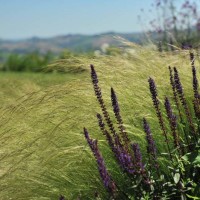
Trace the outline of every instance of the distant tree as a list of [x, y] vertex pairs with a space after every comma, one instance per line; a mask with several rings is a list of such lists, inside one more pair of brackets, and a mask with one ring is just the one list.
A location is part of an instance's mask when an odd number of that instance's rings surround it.
[[54, 57], [52, 53], [50, 51], [45, 54], [46, 55], [42, 55], [38, 52], [36, 51], [31, 53], [23, 55], [11, 54], [8, 58], [6, 62], [4, 63], [3, 68], [4, 71], [23, 71], [38, 72], [42, 71], [44, 67], [48, 65], [48, 63], [52, 61]]
[[8, 71], [24, 71], [25, 67], [22, 65], [22, 61], [19, 55], [15, 54], [11, 54], [8, 58], [6, 62], [3, 67], [3, 70]]

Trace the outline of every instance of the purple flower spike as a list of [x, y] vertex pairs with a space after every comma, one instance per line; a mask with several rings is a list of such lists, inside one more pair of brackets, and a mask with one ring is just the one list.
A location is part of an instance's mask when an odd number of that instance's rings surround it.
[[131, 175], [135, 173], [135, 166], [133, 160], [131, 156], [123, 147], [124, 146], [120, 147], [118, 146], [116, 150], [119, 163], [123, 170], [129, 174], [131, 174]]
[[164, 122], [161, 111], [159, 105], [159, 100], [157, 98], [157, 91], [155, 83], [153, 79], [151, 78], [150, 77], [148, 81], [149, 83], [149, 88], [151, 93], [153, 104], [155, 108], [156, 112], [159, 122], [160, 126], [164, 136], [166, 144], [167, 144], [167, 148], [170, 158], [171, 160], [172, 158], [172, 157], [171, 153], [168, 139], [166, 130]]
[[108, 173], [105, 165], [104, 160], [101, 154], [100, 153], [99, 148], [98, 150], [97, 140], [94, 140], [89, 137], [89, 134], [86, 128], [84, 128], [84, 134], [87, 141], [92, 151], [97, 163], [99, 172], [102, 180], [106, 189], [110, 192], [112, 196], [114, 196], [116, 191], [116, 185], [114, 181], [113, 181], [111, 177]]
[[103, 115], [110, 130], [113, 135], [113, 136], [117, 134], [116, 133], [115, 129], [111, 120], [108, 112], [105, 105], [104, 101], [102, 97], [101, 89], [98, 84], [98, 79], [97, 74], [95, 70], [93, 65], [90, 65], [91, 69], [91, 77], [92, 81], [95, 94], [97, 98], [99, 104], [101, 108]]
[[138, 171], [138, 172], [143, 174], [144, 172], [144, 166], [142, 162], [142, 156], [139, 145], [137, 143], [133, 143], [132, 146], [134, 152], [135, 164]]
[[113, 88], [111, 88], [111, 99], [114, 113], [119, 113], [120, 111], [119, 105], [118, 102], [117, 97]]
[[103, 121], [102, 116], [99, 114], [97, 114], [97, 118], [99, 123], [99, 126], [103, 134], [104, 135], [105, 135], [109, 145], [114, 153], [116, 153], [115, 145], [112, 137], [108, 131], [106, 130], [105, 125]]
[[[197, 77], [196, 73], [196, 69], [194, 65], [194, 62], [192, 65], [193, 84], [193, 88], [194, 98], [193, 102], [195, 114], [198, 119], [200, 118], [200, 96], [198, 90], [198, 86], [199, 86]], [[190, 59], [192, 59], [191, 56], [191, 54], [194, 56], [191, 52], [190, 55]], [[194, 57], [193, 59], [194, 61]]]
[[117, 120], [119, 126], [118, 127], [121, 134], [121, 136], [123, 140], [123, 142], [127, 151], [128, 151], [129, 147], [129, 142], [130, 142], [124, 127], [122, 118], [120, 114], [120, 110], [118, 102], [117, 97], [113, 88], [111, 88], [111, 100], [113, 108], [114, 113]]
[[178, 72], [175, 66], [174, 68], [174, 80], [176, 88], [177, 91], [179, 95], [183, 95], [183, 90], [182, 85], [180, 81]]
[[91, 69], [91, 75], [93, 84], [98, 84], [98, 78], [95, 70], [93, 65], [90, 65]]
[[170, 79], [170, 83], [172, 87], [174, 100], [176, 104], [177, 109], [178, 109], [180, 119], [181, 123], [183, 120], [182, 113], [181, 115], [180, 105], [178, 100], [178, 96], [176, 90], [176, 86], [175, 85], [173, 72], [170, 66], [169, 65]]
[[153, 103], [155, 107], [157, 107], [159, 103], [159, 101], [157, 99], [157, 91], [156, 86], [154, 80], [150, 77], [148, 81], [149, 82], [149, 86], [152, 97]]
[[189, 123], [191, 131], [192, 131], [192, 134], [194, 141], [197, 141], [196, 131], [193, 123], [190, 111], [185, 98], [182, 86], [180, 80], [178, 72], [175, 66], [174, 69], [174, 83], [175, 81], [176, 90], [179, 96], [181, 102], [184, 108], [186, 116], [187, 116], [187, 119]]
[[198, 96], [198, 82], [196, 74], [196, 70], [194, 66], [192, 66], [193, 81], [193, 87], [194, 97], [197, 98], [198, 98], [199, 94]]
[[154, 163], [154, 167], [157, 168], [158, 168], [157, 157], [157, 152], [154, 139], [153, 139], [151, 131], [149, 125], [146, 120], [147, 119], [143, 118], [143, 124], [144, 130], [146, 134], [147, 146], [147, 152], [153, 159]]
[[180, 157], [182, 152], [184, 155], [184, 151], [181, 145], [179, 136], [178, 135], [176, 130], [177, 126], [177, 119], [175, 115], [173, 114], [170, 102], [168, 98], [166, 96], [165, 101], [165, 107], [167, 114], [168, 119], [170, 124], [170, 126], [172, 133], [173, 137], [174, 147], [178, 149], [180, 155]]

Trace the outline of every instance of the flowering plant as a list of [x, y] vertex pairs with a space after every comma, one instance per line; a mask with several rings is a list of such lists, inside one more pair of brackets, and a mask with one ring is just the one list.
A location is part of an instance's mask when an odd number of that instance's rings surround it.
[[[190, 56], [193, 79], [193, 85], [194, 99], [192, 100], [193, 110], [191, 110], [185, 96], [184, 92], [177, 69], [169, 67], [170, 82], [173, 93], [173, 100], [176, 107], [176, 112], [172, 110], [171, 102], [169, 97], [165, 97], [165, 104], [166, 115], [164, 116], [161, 106], [156, 85], [153, 79], [149, 78], [148, 82], [152, 100], [164, 139], [163, 152], [158, 152], [153, 134], [146, 118], [143, 118], [143, 126], [146, 137], [147, 144], [146, 148], [147, 156], [142, 156], [139, 144], [135, 142], [131, 142], [123, 122], [117, 97], [113, 88], [111, 88], [111, 99], [113, 111], [117, 122], [118, 129], [116, 129], [106, 108], [102, 95], [97, 74], [93, 65], [91, 65], [91, 75], [94, 91], [102, 111], [102, 115], [98, 113], [97, 116], [99, 126], [106, 139], [108, 144], [111, 149], [117, 164], [120, 166], [122, 173], [126, 175], [127, 181], [125, 181], [126, 187], [120, 188], [119, 184], [112, 176], [112, 171], [107, 170], [104, 159], [98, 147], [97, 140], [91, 139], [88, 130], [84, 127], [84, 134], [87, 142], [95, 157], [100, 176], [105, 187], [108, 192], [110, 199], [181, 199], [196, 198], [200, 196], [200, 182], [198, 178], [200, 174], [200, 122], [200, 95], [198, 91], [198, 81], [196, 75], [196, 69], [194, 63], [194, 55], [191, 51]], [[161, 159], [165, 160], [167, 167], [163, 167], [160, 163]], [[170, 129], [168, 131], [165, 117], [166, 116]], [[100, 193], [96, 197], [100, 198]]]

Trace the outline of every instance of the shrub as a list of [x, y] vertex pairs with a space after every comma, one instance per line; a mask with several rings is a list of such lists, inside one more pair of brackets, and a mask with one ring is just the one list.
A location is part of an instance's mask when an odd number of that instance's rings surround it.
[[36, 72], [43, 71], [45, 66], [53, 59], [53, 56], [51, 52], [47, 52], [45, 55], [41, 55], [37, 52], [33, 52], [25, 55], [11, 54], [8, 58], [6, 62], [4, 64], [2, 70], [7, 71], [16, 71], [20, 72], [23, 71], [27, 71]]
[[[123, 189], [119, 186], [122, 184], [113, 179], [112, 172], [107, 169], [104, 159], [99, 149], [97, 140], [91, 139], [88, 129], [84, 128], [84, 134], [87, 142], [95, 157], [100, 176], [107, 191], [110, 199], [197, 199], [200, 195], [200, 182], [198, 178], [200, 174], [200, 122], [200, 95], [198, 91], [198, 81], [196, 75], [196, 69], [194, 63], [194, 55], [191, 51], [190, 56], [193, 79], [193, 88], [194, 96], [192, 100], [186, 100], [184, 92], [177, 69], [169, 67], [170, 82], [173, 95], [173, 100], [166, 96], [164, 101], [165, 113], [158, 97], [158, 93], [156, 85], [153, 79], [149, 78], [148, 82], [152, 100], [163, 135], [164, 140], [162, 152], [157, 151], [156, 142], [152, 133], [147, 119], [143, 118], [143, 126], [147, 141], [146, 150], [146, 155], [142, 156], [139, 144], [135, 142], [131, 142], [129, 138], [120, 113], [120, 109], [116, 94], [113, 88], [111, 88], [111, 99], [113, 111], [117, 122], [117, 126], [114, 124], [104, 103], [97, 75], [93, 65], [91, 65], [91, 74], [92, 82], [97, 99], [102, 111], [102, 115], [97, 113], [98, 124], [102, 132], [105, 137], [115, 159], [121, 170], [121, 174], [126, 178]], [[164, 160], [165, 166], [162, 165]], [[98, 197], [101, 198], [99, 193]]]

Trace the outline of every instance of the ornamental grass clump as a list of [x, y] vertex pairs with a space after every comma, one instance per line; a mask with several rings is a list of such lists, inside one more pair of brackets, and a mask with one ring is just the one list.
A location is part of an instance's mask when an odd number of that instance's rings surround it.
[[[192, 83], [194, 95], [194, 99], [186, 99], [177, 68], [173, 68], [169, 67], [170, 86], [171, 85], [173, 97], [165, 96], [164, 106], [158, 97], [158, 91], [154, 79], [150, 77], [148, 80], [151, 97], [159, 125], [158, 129], [161, 130], [163, 138], [162, 145], [162, 149], [158, 149], [155, 135], [151, 130], [146, 118], [142, 119], [144, 132], [146, 135], [146, 153], [142, 155], [142, 152], [137, 141], [132, 142], [127, 132], [121, 116], [119, 104], [116, 93], [111, 87], [111, 101], [114, 114], [115, 120], [111, 118], [104, 102], [96, 71], [93, 65], [91, 65], [91, 76], [94, 90], [99, 104], [101, 108], [102, 114], [97, 114], [98, 124], [111, 150], [112, 156], [115, 160], [115, 165], [119, 166], [120, 172], [116, 180], [115, 175], [111, 169], [107, 167], [106, 162], [103, 157], [97, 144], [97, 140], [91, 139], [89, 135], [88, 130], [84, 127], [84, 133], [86, 140], [92, 151], [95, 158], [101, 179], [108, 193], [108, 199], [124, 200], [133, 199], [184, 199], [194, 199], [200, 197], [200, 182], [198, 177], [200, 174], [200, 128], [200, 96], [198, 90], [198, 82], [196, 74], [196, 70], [194, 60], [194, 55], [191, 51], [190, 55], [191, 67], [193, 78]], [[124, 180], [124, 188], [122, 183], [118, 180]], [[98, 199], [100, 199], [101, 194], [98, 194]]]

